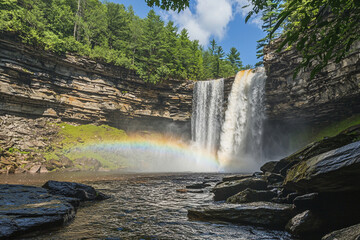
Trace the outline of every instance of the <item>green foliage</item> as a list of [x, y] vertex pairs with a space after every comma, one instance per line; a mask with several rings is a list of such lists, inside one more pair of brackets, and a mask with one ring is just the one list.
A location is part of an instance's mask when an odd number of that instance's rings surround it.
[[[165, 26], [160, 16], [156, 15], [154, 10], [150, 10], [146, 18], [142, 19], [135, 15], [131, 6], [126, 9], [124, 5], [111, 2], [102, 2], [96, 0], [4, 0], [0, 4], [1, 9], [0, 22], [0, 32], [10, 31], [17, 32], [24, 42], [51, 51], [61, 53], [72, 52], [98, 60], [135, 70], [144, 81], [155, 84], [170, 78], [198, 80], [203, 79], [225, 77], [233, 75], [242, 67], [240, 56], [236, 49], [232, 48], [226, 58], [223, 49], [216, 44], [215, 40], [211, 41], [212, 46], [205, 52], [198, 41], [191, 41], [185, 28], [179, 33], [177, 28], [171, 20]], [[153, 4], [168, 9], [180, 9], [188, 5], [188, 1], [147, 1], [148, 4]]]
[[348, 118], [338, 122], [330, 124], [330, 125], [325, 127], [319, 131], [315, 131], [315, 136], [314, 134], [313, 140], [317, 141], [322, 139], [325, 137], [331, 137], [336, 135], [348, 128], [352, 126], [354, 126], [360, 124], [360, 115], [355, 115]]
[[185, 9], [190, 6], [189, 5], [190, 0], [145, 0], [145, 1], [150, 7], [157, 6], [165, 10], [169, 10], [180, 11]]
[[[274, 26], [275, 28], [277, 18], [280, 13], [281, 8], [281, 4], [279, 1], [275, 1], [267, 0], [266, 6], [263, 11], [261, 20], [263, 21], [262, 30], [266, 33], [265, 37], [257, 41], [257, 52], [256, 56], [259, 58], [262, 58], [264, 54], [263, 51], [263, 47], [268, 44], [275, 38], [279, 37], [280, 34], [278, 30], [274, 31]], [[256, 65], [258, 66], [262, 64], [262, 62], [260, 62]]]
[[[295, 71], [294, 78], [302, 68], [312, 68], [311, 77], [313, 77], [331, 61], [340, 62], [351, 50], [353, 43], [360, 40], [360, 2], [356, 0], [287, 0], [277, 16], [276, 23], [272, 28], [271, 35], [283, 27], [284, 31], [282, 34], [282, 42], [278, 50], [282, 50], [286, 46], [296, 48], [302, 55], [303, 59], [300, 65]], [[257, 13], [270, 7], [270, 3], [275, 3], [278, 1], [256, 0], [252, 0], [254, 7], [247, 17], [246, 21], [255, 13]]]
[[60, 128], [59, 133], [59, 138], [61, 138], [61, 144], [65, 147], [73, 147], [76, 145], [83, 145], [88, 144], [93, 142], [106, 141], [112, 141], [123, 140], [127, 137], [126, 133], [122, 130], [117, 129], [106, 125], [102, 125], [98, 126], [89, 124], [76, 126], [64, 123], [59, 124]]
[[127, 135], [124, 131], [105, 125], [98, 126], [89, 124], [76, 126], [65, 123], [61, 123], [53, 126], [59, 128], [58, 137], [42, 154], [47, 160], [54, 159], [59, 159], [59, 156], [63, 156], [67, 157], [71, 160], [84, 157], [97, 159], [102, 163], [103, 167], [111, 169], [116, 169], [126, 164], [125, 159], [120, 159], [112, 154], [90, 150], [81, 150], [81, 147], [94, 143], [123, 141], [127, 139]]
[[240, 58], [240, 54], [236, 48], [232, 47], [228, 53], [225, 59], [225, 54], [221, 46], [218, 46], [214, 38], [210, 41], [210, 45], [208, 49], [202, 51], [203, 57], [204, 79], [212, 79], [221, 77], [225, 77], [234, 76], [239, 70], [243, 70], [242, 62]]

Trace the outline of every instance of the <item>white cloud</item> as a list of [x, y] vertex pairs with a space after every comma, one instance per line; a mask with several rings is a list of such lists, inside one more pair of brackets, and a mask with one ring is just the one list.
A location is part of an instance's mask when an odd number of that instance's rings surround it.
[[[190, 39], [194, 40], [197, 39], [201, 45], [206, 46], [209, 42], [211, 36], [221, 40], [226, 35], [228, 23], [234, 18], [236, 14], [241, 14], [243, 18], [251, 9], [251, 7], [243, 8], [241, 7], [248, 4], [248, 0], [196, 0], [194, 10], [187, 9], [179, 13], [175, 12], [165, 13], [163, 17], [174, 22], [178, 26], [180, 30], [184, 28], [188, 30]], [[256, 17], [250, 20], [250, 23], [256, 24], [256, 25], [261, 27], [261, 19]]]

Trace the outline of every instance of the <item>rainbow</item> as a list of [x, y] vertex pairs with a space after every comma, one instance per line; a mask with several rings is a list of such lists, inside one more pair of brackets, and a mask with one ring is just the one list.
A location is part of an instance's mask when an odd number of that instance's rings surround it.
[[131, 136], [123, 140], [95, 142], [84, 144], [69, 151], [84, 152], [91, 152], [112, 154], [114, 158], [118, 157], [123, 159], [126, 158], [131, 169], [135, 171], [151, 171], [172, 172], [176, 171], [183, 172], [187, 171], [196, 172], [217, 172], [221, 171], [216, 155], [195, 147], [190, 144], [185, 143], [179, 139], [163, 136], [153, 136], [149, 137], [137, 136]]

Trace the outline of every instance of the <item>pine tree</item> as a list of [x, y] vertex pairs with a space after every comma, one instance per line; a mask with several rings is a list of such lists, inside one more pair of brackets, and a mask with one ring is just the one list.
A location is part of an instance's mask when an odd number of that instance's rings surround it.
[[230, 51], [227, 56], [227, 59], [230, 63], [233, 69], [233, 72], [236, 73], [241, 69], [242, 69], [243, 65], [241, 60], [240, 57], [240, 52], [234, 47], [233, 46], [230, 50]]

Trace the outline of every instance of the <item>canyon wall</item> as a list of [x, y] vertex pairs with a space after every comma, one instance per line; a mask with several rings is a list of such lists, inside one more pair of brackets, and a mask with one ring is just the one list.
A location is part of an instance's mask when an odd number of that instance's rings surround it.
[[83, 123], [105, 123], [126, 129], [132, 120], [137, 121], [150, 120], [171, 123], [175, 122], [181, 125], [189, 124], [191, 113], [193, 81], [169, 80], [158, 85], [144, 83], [133, 71], [103, 63], [98, 62], [85, 58], [72, 55], [61, 56], [27, 46], [10, 39], [2, 38], [0, 42], [0, 115], [7, 114], [25, 116], [31, 118], [46, 117], [60, 119], [64, 121]]
[[[178, 132], [189, 132], [192, 102], [193, 81], [168, 80], [156, 85], [144, 83], [133, 71], [108, 64], [73, 55], [62, 56], [27, 46], [16, 41], [10, 36], [4, 36], [0, 41], [0, 115], [9, 114], [23, 116], [30, 118], [46, 117], [58, 119], [65, 121], [83, 123], [104, 123], [127, 130], [141, 126], [147, 129], [166, 130], [173, 127], [178, 128]], [[280, 52], [276, 52], [278, 41], [274, 43], [265, 49], [264, 63], [268, 78], [266, 82], [266, 113], [269, 121], [286, 121], [290, 123], [298, 122], [311, 123], [316, 125], [344, 118], [360, 112], [360, 43], [354, 46], [354, 52], [341, 62], [337, 64], [331, 63], [313, 79], [310, 79], [310, 71], [303, 71], [293, 80], [293, 70], [301, 60], [298, 54], [293, 50]], [[225, 108], [234, 77], [225, 79]]]
[[267, 116], [270, 121], [285, 121], [293, 123], [299, 122], [310, 123], [316, 125], [323, 125], [329, 122], [339, 120], [360, 112], [360, 41], [353, 46], [352, 51], [348, 56], [339, 63], [330, 63], [319, 73], [312, 79], [310, 79], [310, 70], [301, 71], [295, 79], [293, 77], [293, 71], [302, 60], [298, 53], [294, 50], [288, 50], [280, 52], [275, 52], [280, 40], [276, 40], [273, 44], [265, 48], [264, 63], [268, 77], [266, 83], [266, 106]]

